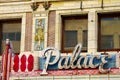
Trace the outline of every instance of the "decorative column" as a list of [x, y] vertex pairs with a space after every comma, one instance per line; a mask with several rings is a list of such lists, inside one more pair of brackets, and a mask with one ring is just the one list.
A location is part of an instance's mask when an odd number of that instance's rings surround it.
[[49, 11], [42, 11], [40, 12], [33, 12], [33, 28], [31, 29], [33, 29], [32, 33], [33, 31], [32, 35], [33, 39], [32, 40], [32, 50], [34, 53], [34, 61], [35, 59], [34, 63], [35, 61], [34, 65], [34, 69], [37, 70], [39, 65], [38, 64], [38, 56], [42, 55], [41, 54], [41, 51], [48, 46], [47, 45], [48, 39], [47, 41], [48, 35], [48, 15]]
[[98, 37], [97, 32], [97, 14], [95, 10], [90, 10], [88, 14], [88, 53], [96, 53], [97, 51], [97, 35]]
[[47, 41], [48, 27], [48, 11], [42, 11], [44, 12], [41, 12], [37, 13], [39, 12], [34, 13], [33, 20], [34, 21], [33, 24], [33, 31], [34, 29], [33, 34], [33, 51], [40, 51], [47, 47]]

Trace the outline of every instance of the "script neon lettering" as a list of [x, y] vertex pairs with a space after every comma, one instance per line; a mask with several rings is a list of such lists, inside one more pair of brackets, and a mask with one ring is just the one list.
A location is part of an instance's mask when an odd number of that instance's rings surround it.
[[[43, 52], [43, 57], [47, 59], [46, 60], [44, 66], [43, 72], [40, 74], [48, 74], [47, 71], [49, 65], [53, 65], [57, 63], [58, 63], [58, 68], [61, 69], [69, 69], [69, 68], [73, 69], [78, 68], [78, 69], [85, 68], [95, 68], [99, 67], [99, 71], [102, 73], [108, 72], [110, 69], [106, 70], [103, 69], [104, 63], [105, 65], [108, 61], [105, 60], [106, 57], [110, 58], [112, 57], [107, 57], [110, 55], [103, 55], [101, 59], [100, 56], [96, 55], [98, 56], [90, 55], [90, 59], [89, 56], [80, 56], [81, 51], [82, 47], [81, 43], [80, 45], [79, 43], [75, 48], [73, 52], [71, 57], [67, 56], [61, 56], [59, 51], [57, 49], [53, 48], [46, 48]], [[102, 61], [100, 62], [102, 63], [98, 63], [94, 64], [93, 62], [95, 59], [95, 58]], [[52, 56], [53, 53], [55, 57], [53, 61], [51, 62], [50, 60]]]

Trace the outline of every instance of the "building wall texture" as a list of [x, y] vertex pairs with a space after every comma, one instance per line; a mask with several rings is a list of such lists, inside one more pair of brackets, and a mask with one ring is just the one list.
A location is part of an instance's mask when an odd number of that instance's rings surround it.
[[55, 47], [55, 42], [54, 44], [55, 40], [55, 25], [56, 15], [56, 11], [51, 11], [49, 12], [48, 23], [48, 46]]
[[32, 45], [32, 22], [33, 24], [32, 20], [33, 22], [32, 14], [33, 13], [29, 12], [27, 13], [26, 14], [26, 23], [25, 36], [25, 51], [31, 51]]

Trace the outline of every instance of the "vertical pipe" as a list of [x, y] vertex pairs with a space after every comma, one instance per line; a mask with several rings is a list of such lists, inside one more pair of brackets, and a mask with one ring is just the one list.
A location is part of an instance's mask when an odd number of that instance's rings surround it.
[[8, 42], [6, 40], [6, 45], [5, 54], [2, 55], [4, 55], [4, 59], [2, 60], [4, 60], [3, 67], [3, 75], [2, 80], [7, 80], [7, 67], [9, 67], [8, 64], [8, 57], [10, 45], [9, 44], [9, 39]]
[[7, 70], [8, 64], [7, 66], [8, 60], [8, 58], [9, 46], [10, 45], [6, 44], [6, 49], [5, 53], [6, 51], [5, 56], [6, 62], [5, 63], [6, 67], [5, 65], [5, 80], [7, 80]]
[[82, 11], [82, 0], [81, 0], [80, 4], [80, 8]]
[[102, 0], [101, 3], [101, 7], [103, 10], [104, 6], [104, 1]]

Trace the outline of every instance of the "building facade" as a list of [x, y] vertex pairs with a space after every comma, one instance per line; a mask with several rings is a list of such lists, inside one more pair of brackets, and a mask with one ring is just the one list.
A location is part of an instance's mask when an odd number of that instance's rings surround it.
[[[8, 37], [12, 42], [13, 46], [16, 56], [17, 54], [21, 55], [25, 54], [26, 55], [32, 54], [34, 57], [34, 67], [32, 71], [27, 73], [22, 71], [18, 70], [18, 73], [14, 71], [13, 65], [11, 68], [10, 80], [44, 80], [50, 79], [51, 80], [65, 80], [63, 79], [72, 80], [110, 80], [114, 79], [115, 80], [119, 80], [120, 78], [119, 73], [120, 75], [120, 68], [119, 70], [120, 64], [119, 54], [120, 48], [120, 14], [120, 0], [11, 0], [5, 1], [7, 0], [1, 0], [0, 3], [0, 43], [1, 43], [0, 47], [0, 51], [1, 55], [3, 54], [4, 53], [5, 45], [5, 41]], [[41, 58], [43, 50], [49, 47], [54, 47], [60, 52], [61, 56], [72, 56], [75, 46], [80, 43], [83, 45], [80, 52], [82, 56], [100, 55], [99, 56], [106, 54], [108, 55], [112, 55], [111, 65], [107, 66], [112, 68], [110, 73], [103, 74], [98, 72], [98, 68], [96, 69], [84, 69], [85, 67], [82, 69], [76, 70], [78, 69], [68, 69], [66, 70], [62, 69], [62, 71], [57, 68], [56, 67], [54, 71], [50, 71], [46, 77], [46, 75], [42, 75], [42, 77], [40, 73], [41, 71], [41, 61], [40, 56]], [[28, 75], [33, 73], [37, 75], [30, 76]], [[13, 62], [12, 66], [13, 64], [14, 66], [14, 60]], [[1, 57], [1, 61], [2, 60], [2, 56]], [[55, 72], [55, 70], [57, 71], [59, 72]]]

